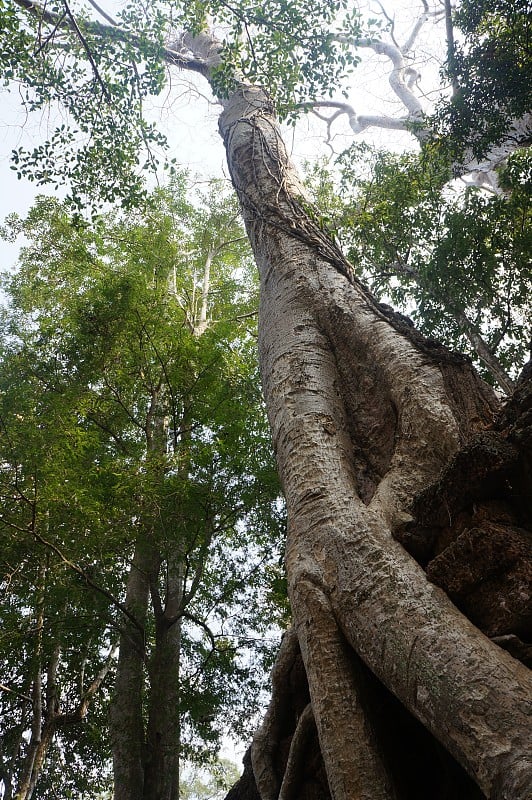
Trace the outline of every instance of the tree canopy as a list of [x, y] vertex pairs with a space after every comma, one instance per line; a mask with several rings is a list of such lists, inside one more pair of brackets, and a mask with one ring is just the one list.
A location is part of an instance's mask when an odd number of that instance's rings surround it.
[[[446, 73], [464, 89], [440, 106], [439, 122], [431, 119], [415, 86], [419, 76], [413, 53], [420, 30], [430, 22], [441, 19], [443, 11], [424, 2], [403, 45], [397, 43], [394, 19], [382, 9], [373, 17], [366, 17], [345, 0], [323, 4], [316, 2], [271, 3], [259, 9], [247, 0], [235, 2], [159, 2], [153, 3], [129, 2], [112, 17], [95, 2], [87, 8], [61, 2], [44, 6], [25, 0], [11, 0], [0, 7], [2, 46], [0, 69], [7, 87], [18, 88], [25, 112], [58, 111], [59, 121], [47, 140], [30, 149], [19, 147], [13, 153], [13, 169], [41, 185], [69, 185], [74, 204], [120, 200], [128, 206], [140, 201], [145, 170], [158, 170], [165, 137], [144, 116], [143, 103], [148, 96], [160, 94], [167, 80], [167, 67], [173, 65], [202, 74], [213, 66], [202, 57], [195, 57], [186, 38], [198, 33], [208, 24], [221, 32], [212, 79], [214, 88], [222, 97], [235, 79], [266, 86], [279, 115], [294, 118], [303, 111], [329, 112], [328, 125], [339, 115], [346, 115], [355, 133], [373, 125], [410, 131], [424, 141], [439, 128], [456, 163], [463, 163], [463, 150], [483, 161], [489, 148], [507, 138], [526, 144], [531, 64], [526, 42], [526, 3], [462, 3], [447, 29], [452, 31], [454, 22], [465, 35], [453, 37]], [[355, 67], [368, 50], [389, 60], [391, 89], [406, 111], [401, 117], [361, 115], [347, 101]], [[496, 122], [493, 117], [493, 97], [505, 99], [497, 103]], [[522, 130], [511, 127], [515, 121], [522, 121]]]
[[528, 174], [530, 159], [527, 153], [513, 153], [500, 177], [507, 190], [503, 192], [486, 192], [474, 185], [448, 184], [445, 163], [427, 153], [398, 155], [366, 146], [354, 145], [339, 156], [340, 180], [335, 183], [330, 171], [322, 164], [314, 165], [308, 180], [325, 221], [334, 230], [361, 278], [377, 296], [408, 315], [425, 334], [473, 357], [485, 377], [507, 393], [513, 388], [512, 376], [528, 358], [530, 333], [530, 212]]
[[[179, 707], [172, 712], [180, 719], [182, 756], [198, 760], [223, 733], [249, 731], [249, 717], [270, 657], [275, 621], [284, 615], [271, 586], [279, 569], [282, 513], [257, 383], [254, 337], [256, 284], [233, 199], [221, 196], [218, 184], [191, 205], [182, 178], [154, 196], [151, 211], [126, 219], [106, 216], [90, 225], [71, 218], [62, 203], [41, 197], [26, 220], [11, 220], [12, 233], [23, 232], [27, 240], [18, 270], [3, 280], [10, 304], [5, 310], [0, 383], [3, 600], [2, 663], [10, 670], [3, 674], [3, 780], [20, 791], [33, 745], [21, 736], [30, 725], [37, 743], [52, 723], [50, 754], [38, 777], [41, 796], [61, 777], [61, 792], [104, 789], [109, 765], [109, 739], [105, 734], [119, 632], [129, 623], [144, 630], [142, 662], [155, 659], [157, 616], [168, 603], [170, 568], [178, 553], [184, 593], [176, 613], [183, 617], [180, 657], [173, 680], [179, 680]], [[152, 588], [153, 608], [143, 613], [124, 604], [126, 579], [134, 549], [150, 547], [157, 555]], [[155, 663], [145, 688], [146, 699], [160, 677]], [[209, 283], [204, 281], [206, 259], [210, 265]], [[67, 747], [73, 755], [66, 764], [62, 754]], [[91, 690], [102, 668], [106, 672]]]

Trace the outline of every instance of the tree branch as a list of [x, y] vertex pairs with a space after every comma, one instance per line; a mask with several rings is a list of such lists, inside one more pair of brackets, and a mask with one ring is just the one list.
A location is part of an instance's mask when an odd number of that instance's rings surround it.
[[87, 689], [83, 694], [74, 712], [62, 714], [56, 717], [56, 722], [57, 726], [62, 726], [82, 721], [86, 715], [91, 701], [99, 689], [108, 673], [112, 665], [119, 647], [119, 642], [115, 642], [112, 646], [106, 660]]
[[31, 697], [27, 695], [10, 688], [4, 684], [0, 683], [0, 691], [8, 692], [28, 702], [33, 702]]
[[91, 49], [86, 39], [80, 29], [67, 1], [68, 0], [62, 0], [67, 15], [70, 21], [70, 27], [75, 32], [85, 51], [90, 64], [96, 79], [102, 89], [103, 95], [108, 103], [111, 103], [111, 97], [106, 85], [101, 76], [93, 57]]
[[370, 38], [356, 38], [348, 37], [342, 34], [337, 34], [333, 38], [340, 43], [371, 49], [378, 55], [384, 55], [391, 61], [393, 68], [389, 78], [390, 87], [407, 110], [411, 121], [419, 121], [423, 115], [423, 109], [418, 99], [407, 85], [404, 78], [405, 72], [408, 68], [404, 58], [405, 53], [403, 48], [399, 48], [393, 44]]
[[40, 534], [36, 530], [32, 530], [33, 536], [44, 546], [56, 553], [63, 563], [83, 578], [84, 581], [96, 591], [105, 597], [130, 620], [133, 624], [140, 632], [144, 637], [144, 630], [135, 617], [130, 611], [107, 590], [94, 582], [83, 569], [66, 557], [58, 546], [53, 543], [48, 541]]
[[[473, 347], [479, 358], [488, 369], [506, 394], [511, 394], [516, 386], [495, 354], [462, 309], [456, 307], [455, 303], [446, 295], [445, 305]], [[412, 279], [424, 291], [438, 303], [439, 300], [425, 285], [418, 271], [397, 258], [392, 268], [395, 273]]]
[[[49, 11], [43, 6], [32, 0], [14, 0], [15, 4], [24, 9], [31, 15], [60, 29], [69, 30], [77, 34], [76, 27], [70, 18], [64, 18], [60, 15]], [[175, 65], [198, 73], [206, 77], [210, 70], [210, 66], [204, 60], [189, 56], [183, 51], [178, 51], [163, 45], [160, 49], [160, 58], [170, 65]], [[139, 47], [143, 44], [143, 38], [117, 26], [113, 19], [112, 24], [107, 25], [94, 21], [87, 23], [86, 30], [91, 33], [117, 40]], [[98, 6], [98, 12], [102, 13]]]
[[[345, 114], [348, 116], [348, 121], [353, 133], [357, 134], [369, 127], [378, 127], [390, 130], [398, 130], [407, 131], [412, 133], [412, 120], [408, 117], [398, 118], [390, 117], [386, 115], [364, 115], [358, 116], [352, 106], [348, 103], [329, 100], [322, 100], [303, 104], [302, 103], [301, 108], [307, 108], [319, 118], [326, 122], [328, 131], [327, 142], [329, 145], [331, 138], [330, 130], [332, 124], [340, 115]], [[334, 108], [338, 110], [329, 117], [319, 114], [316, 108]]]

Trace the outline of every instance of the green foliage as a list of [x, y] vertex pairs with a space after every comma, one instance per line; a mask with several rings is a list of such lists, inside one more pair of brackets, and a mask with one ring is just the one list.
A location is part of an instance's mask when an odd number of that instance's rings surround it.
[[[184, 177], [177, 176], [170, 190], [156, 192], [146, 213], [102, 217], [89, 224], [72, 218], [62, 203], [41, 197], [25, 220], [11, 218], [10, 229], [27, 237], [17, 272], [3, 279], [10, 306], [3, 312], [7, 324], [0, 343], [0, 536], [3, 630], [0, 639], [1, 682], [13, 691], [0, 694], [2, 747], [15, 780], [22, 769], [28, 743], [19, 738], [31, 723], [31, 705], [25, 701], [39, 674], [46, 676], [58, 651], [57, 680], [61, 714], [73, 714], [80, 700], [80, 685], [86, 689], [101, 667], [125, 620], [122, 607], [126, 577], [135, 543], [145, 540], [160, 553], [162, 593], [166, 567], [177, 552], [183, 560], [188, 601], [183, 622], [180, 707], [185, 755], [201, 756], [216, 747], [221, 732], [248, 730], [274, 643], [276, 622], [284, 614], [269, 591], [270, 572], [278, 567], [283, 537], [283, 512], [259, 390], [255, 349], [256, 278], [234, 200], [217, 183], [193, 203], [186, 197]], [[106, 731], [114, 664], [84, 723], [59, 726], [37, 795], [45, 798], [52, 784], [61, 796], [104, 791], [108, 781], [109, 744]], [[202, 278], [207, 253], [213, 258], [205, 330], [198, 336], [203, 303]], [[147, 658], [154, 647], [155, 625], [151, 614], [146, 627]], [[60, 753], [70, 752], [58, 781]]]
[[144, 195], [142, 167], [158, 163], [151, 148], [163, 146], [166, 140], [142, 117], [142, 101], [149, 94], [157, 94], [163, 86], [164, 72], [160, 57], [164, 21], [155, 13], [142, 20], [142, 26], [137, 30], [137, 16], [126, 8], [119, 13], [120, 29], [89, 21], [84, 10], [76, 9], [73, 14], [63, 3], [47, 3], [43, 14], [32, 14], [12, 3], [0, 2], [0, 74], [6, 87], [17, 89], [24, 110], [29, 113], [46, 111], [61, 120], [48, 139], [29, 150], [19, 148], [13, 152], [13, 166], [19, 177], [25, 176], [39, 185], [71, 186], [71, 202], [82, 207], [91, 197], [110, 203], [119, 198], [127, 205], [137, 204]]
[[331, 34], [341, 30], [359, 35], [361, 31], [360, 17], [356, 11], [347, 12], [347, 0], [336, 0], [325, 4], [316, 0], [309, 2], [281, 2], [269, 0], [259, 6], [250, 0], [241, 0], [237, 3], [213, 2], [209, 4], [211, 14], [224, 25], [228, 31], [222, 52], [223, 64], [216, 78], [216, 83], [224, 93], [229, 90], [235, 75], [241, 75], [251, 82], [267, 87], [281, 116], [294, 115], [299, 104], [323, 96], [332, 96], [335, 90], [345, 86], [345, 80], [359, 60], [350, 48], [335, 41]]
[[70, 186], [69, 200], [78, 209], [92, 202], [120, 202], [129, 208], [145, 200], [144, 170], [158, 168], [158, 154], [165, 145], [164, 137], [143, 118], [142, 106], [146, 96], [159, 94], [165, 82], [164, 43], [178, 39], [184, 31], [199, 33], [208, 20], [224, 33], [221, 64], [213, 78], [214, 87], [223, 96], [242, 78], [266, 86], [281, 116], [293, 119], [304, 102], [346, 89], [346, 81], [359, 60], [352, 47], [335, 41], [333, 34], [362, 35], [360, 14], [348, 8], [347, 0], [291, 2], [267, 0], [259, 6], [250, 0], [237, 0], [233, 3], [174, 0], [156, 0], [148, 5], [138, 0], [132, 0], [116, 12], [116, 25], [97, 23], [84, 6], [49, 2], [41, 9], [30, 4], [0, 2], [0, 75], [6, 87], [17, 90], [26, 113], [45, 111], [60, 122], [45, 141], [28, 150], [22, 147], [13, 152], [13, 166], [19, 177], [26, 177], [40, 185]]
[[200, 770], [187, 770], [180, 787], [180, 800], [222, 800], [230, 789], [237, 781], [240, 776], [240, 768], [226, 758], [220, 758]]
[[529, 337], [531, 269], [530, 262], [531, 235], [528, 179], [531, 157], [519, 152], [511, 158], [501, 179], [511, 191], [493, 196], [474, 187], [448, 186], [446, 166], [427, 154], [397, 155], [355, 145], [338, 159], [342, 169], [340, 191], [334, 189], [329, 173], [319, 166], [310, 177], [317, 200], [348, 253], [360, 276], [378, 297], [392, 303], [411, 317], [424, 333], [468, 353], [478, 362], [478, 356], [465, 334], [462, 315], [470, 321], [472, 329], [481, 334], [507, 370], [512, 372], [527, 359]]
[[462, 0], [454, 16], [453, 21], [461, 35], [445, 68], [446, 73], [457, 86], [458, 90], [452, 101], [441, 106], [438, 116], [441, 129], [456, 152], [468, 147], [478, 159], [482, 159], [491, 146], [499, 142], [508, 131], [509, 122], [530, 113], [532, 102], [532, 59], [530, 47], [530, 3], [526, 0]]

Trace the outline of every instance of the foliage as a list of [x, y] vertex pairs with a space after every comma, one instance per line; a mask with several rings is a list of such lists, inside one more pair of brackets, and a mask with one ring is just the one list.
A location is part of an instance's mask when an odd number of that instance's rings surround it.
[[219, 758], [206, 769], [188, 771], [186, 777], [181, 783], [180, 796], [181, 800], [221, 800], [227, 792], [237, 781], [240, 776], [240, 769], [230, 760], [223, 758]]
[[428, 153], [398, 155], [355, 145], [338, 159], [342, 172], [339, 192], [326, 168], [318, 166], [310, 178], [320, 208], [347, 251], [360, 276], [378, 297], [392, 303], [411, 317], [424, 333], [468, 353], [477, 360], [477, 355], [464, 331], [464, 314], [510, 373], [526, 360], [530, 333], [530, 254], [531, 238], [528, 174], [531, 158], [523, 153], [515, 153], [501, 178], [508, 190], [503, 194], [489, 194], [473, 186], [447, 185], [446, 167]]
[[346, 0], [333, 0], [325, 4], [315, 0], [308, 2], [281, 2], [269, 0], [259, 6], [251, 0], [240, 0], [240, 3], [211, 2], [207, 10], [227, 31], [222, 52], [223, 63], [216, 82], [223, 92], [228, 90], [235, 75], [241, 75], [253, 83], [267, 87], [281, 117], [294, 112], [299, 105], [322, 95], [331, 96], [334, 90], [345, 86], [347, 77], [359, 61], [350, 48], [335, 41], [331, 34], [340, 30], [355, 35], [361, 35], [361, 20], [358, 12], [349, 9]]
[[530, 0], [462, 0], [452, 18], [459, 33], [445, 70], [458, 89], [451, 102], [442, 105], [438, 115], [441, 127], [455, 151], [470, 147], [476, 159], [482, 159], [491, 146], [503, 139], [512, 120], [519, 120], [531, 112], [532, 60], [530, 45]]
[[[66, 715], [74, 713], [82, 692], [98, 673], [124, 622], [124, 586], [134, 545], [144, 535], [157, 545], [163, 567], [177, 550], [186, 561], [187, 621], [183, 621], [181, 714], [186, 755], [203, 758], [207, 748], [216, 746], [221, 732], [247, 730], [275, 639], [275, 624], [285, 613], [270, 600], [269, 579], [278, 570], [284, 518], [258, 386], [254, 335], [255, 277], [233, 198], [224, 197], [219, 183], [192, 204], [185, 194], [185, 179], [178, 176], [169, 191], [156, 193], [145, 214], [102, 217], [89, 224], [70, 217], [64, 205], [47, 198], [39, 199], [26, 220], [11, 219], [11, 231], [26, 236], [18, 271], [3, 280], [9, 298], [0, 369], [0, 491], [4, 503], [0, 519], [3, 630], [0, 645], [3, 683], [12, 691], [1, 694], [3, 758], [15, 777], [22, 770], [32, 710], [26, 699], [41, 676], [46, 704], [51, 664], [57, 654], [57, 708]], [[109, 753], [106, 732], [113, 666], [85, 721], [57, 727], [55, 753], [70, 752], [62, 774], [60, 793], [105, 790]], [[214, 253], [208, 300], [208, 326], [201, 337], [195, 329], [203, 299], [200, 280], [207, 251]], [[40, 783], [43, 798], [57, 780], [57, 756], [48, 760]], [[162, 429], [149, 417], [157, 391], [164, 400]], [[150, 452], [149, 440], [164, 431], [163, 449]], [[146, 631], [148, 657], [156, 634], [150, 617]]]
[[13, 153], [13, 169], [38, 184], [71, 185], [73, 203], [80, 206], [92, 196], [106, 202], [120, 198], [127, 204], [137, 203], [144, 194], [142, 169], [157, 164], [151, 148], [163, 145], [165, 140], [142, 116], [142, 100], [149, 94], [156, 94], [162, 89], [164, 73], [159, 56], [163, 33], [163, 20], [155, 13], [143, 19], [141, 28], [137, 28], [138, 16], [126, 8], [121, 14], [121, 32], [89, 21], [84, 11], [74, 14], [66, 3], [47, 3], [44, 12], [36, 15], [12, 2], [0, 2], [0, 73], [5, 86], [19, 91], [22, 106], [27, 113], [46, 111], [60, 120], [48, 139], [30, 151], [20, 148]]
[[95, 200], [106, 202], [121, 200], [126, 207], [138, 204], [144, 196], [143, 170], [158, 168], [158, 155], [165, 144], [164, 138], [143, 116], [143, 102], [147, 96], [160, 94], [165, 82], [166, 42], [170, 42], [184, 63], [188, 56], [182, 42], [183, 31], [198, 33], [208, 21], [224, 32], [221, 54], [222, 62], [213, 79], [220, 94], [226, 93], [237, 79], [245, 78], [268, 88], [281, 116], [294, 115], [298, 105], [317, 96], [328, 96], [345, 87], [348, 76], [359, 60], [350, 47], [335, 40], [332, 34], [341, 31], [349, 35], [361, 35], [362, 25], [358, 12], [348, 9], [347, 0], [282, 2], [268, 0], [259, 6], [250, 0], [237, 0], [233, 3], [174, 0], [158, 0], [147, 5], [139, 0], [130, 0], [108, 25], [96, 21], [83, 6], [56, 1], [41, 7], [24, 0], [0, 1], [0, 75], [6, 87], [18, 91], [26, 113], [45, 111], [59, 122], [47, 140], [28, 151], [22, 147], [13, 152], [13, 166], [19, 177], [26, 177], [40, 185], [70, 186], [69, 200], [78, 208]]

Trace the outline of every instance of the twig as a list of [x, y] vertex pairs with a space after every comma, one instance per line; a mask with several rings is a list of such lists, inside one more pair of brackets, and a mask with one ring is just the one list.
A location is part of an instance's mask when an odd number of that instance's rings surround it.
[[62, 0], [67, 14], [71, 22], [71, 26], [77, 35], [85, 50], [97, 81], [101, 86], [103, 95], [108, 103], [111, 104], [111, 96], [101, 76], [93, 57], [91, 49], [88, 43], [80, 29], [74, 16], [68, 4], [67, 0]]

